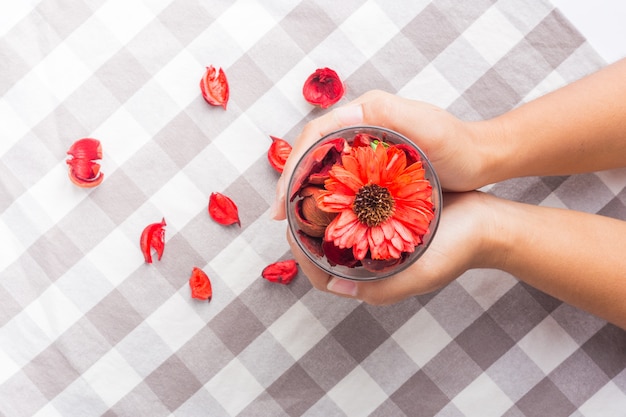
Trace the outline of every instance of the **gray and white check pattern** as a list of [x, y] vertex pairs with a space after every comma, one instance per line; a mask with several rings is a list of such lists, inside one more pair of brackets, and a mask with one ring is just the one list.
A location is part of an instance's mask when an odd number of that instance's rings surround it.
[[[493, 270], [473, 270], [436, 293], [412, 298], [391, 307], [374, 307], [315, 291], [302, 274], [286, 287], [259, 278], [264, 265], [290, 257], [283, 223], [268, 219], [277, 176], [265, 159], [271, 134], [292, 141], [305, 123], [325, 111], [308, 106], [301, 94], [302, 81], [318, 67], [333, 67], [346, 83], [347, 93], [340, 105], [374, 88], [437, 104], [465, 120], [489, 118], [594, 71], [605, 64], [578, 33], [548, 1], [501, 0], [456, 2], [446, 0], [397, 2], [379, 0], [325, 1], [206, 0], [202, 1], [36, 0], [0, 3], [0, 416], [33, 416], [553, 416], [626, 416], [626, 332]], [[489, 192], [519, 201], [581, 210], [626, 219], [626, 170], [564, 177], [516, 179], [488, 187]], [[68, 181], [65, 150], [80, 137], [96, 137], [103, 143], [105, 181], [93, 190], [78, 189]], [[228, 109], [208, 106], [200, 96], [199, 81], [207, 64], [224, 68], [232, 88]], [[138, 242], [143, 227], [166, 217], [166, 253], [161, 261], [144, 265]], [[242, 227], [223, 227], [211, 221], [206, 210], [210, 192], [225, 192], [239, 205]], [[194, 265], [204, 269], [213, 281], [214, 297], [210, 304], [191, 299], [187, 280]]]

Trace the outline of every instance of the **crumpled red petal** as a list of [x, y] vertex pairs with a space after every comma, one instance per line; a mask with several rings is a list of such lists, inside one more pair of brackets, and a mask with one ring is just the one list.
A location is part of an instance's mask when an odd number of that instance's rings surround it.
[[151, 252], [153, 248], [156, 252], [160, 261], [164, 251], [164, 244], [165, 246], [164, 237], [165, 233], [164, 226], [167, 226], [164, 217], [161, 222], [149, 224], [142, 232], [140, 239], [140, 247], [146, 263], [152, 263], [152, 257]]
[[240, 227], [241, 224], [238, 213], [238, 209], [235, 203], [227, 196], [218, 192], [213, 192], [210, 196], [209, 200], [208, 211], [213, 220], [220, 224], [228, 226], [237, 223]]
[[192, 298], [211, 301], [212, 297], [212, 287], [211, 282], [208, 276], [201, 268], [193, 267], [191, 275], [189, 279], [189, 283], [191, 291]]
[[102, 147], [99, 140], [91, 138], [82, 138], [73, 143], [66, 153], [72, 157], [65, 162], [69, 165], [68, 173], [70, 180], [76, 185], [82, 188], [92, 188], [102, 183], [104, 176], [100, 170], [100, 164], [94, 161], [102, 159]]
[[303, 95], [307, 102], [313, 105], [318, 106], [324, 109], [329, 107], [334, 104], [342, 98], [345, 92], [345, 87], [337, 73], [333, 70], [329, 68], [319, 68], [312, 74], [306, 80], [303, 87]]
[[204, 100], [208, 103], [215, 106], [221, 106], [226, 110], [229, 97], [229, 85], [225, 74], [221, 67], [218, 71], [212, 66], [208, 66], [200, 82], [200, 87]]
[[283, 139], [272, 136], [270, 136], [272, 143], [269, 148], [267, 156], [270, 164], [277, 172], [282, 173], [284, 168], [285, 163], [290, 154], [292, 150], [292, 146], [287, 142]]
[[291, 260], [279, 261], [271, 264], [265, 267], [262, 272], [262, 277], [267, 280], [271, 282], [278, 283], [285, 285], [289, 284], [297, 274], [298, 272], [297, 262], [292, 259]]

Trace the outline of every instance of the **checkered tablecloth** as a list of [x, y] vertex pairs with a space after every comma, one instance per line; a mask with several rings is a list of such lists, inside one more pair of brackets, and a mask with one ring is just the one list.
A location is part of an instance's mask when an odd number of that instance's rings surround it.
[[[284, 233], [287, 224], [270, 220], [268, 213], [278, 175], [265, 158], [272, 134], [292, 142], [305, 123], [325, 112], [306, 103], [300, 91], [307, 76], [320, 66], [334, 68], [346, 83], [347, 93], [340, 105], [374, 87], [440, 105], [462, 119], [487, 119], [594, 71], [605, 64], [579, 34], [548, 1], [501, 0], [472, 2], [355, 0], [350, 1], [174, 0], [5, 0], [0, 5], [0, 416], [481, 416], [626, 416], [626, 332], [542, 293], [497, 270], [472, 270], [437, 293], [412, 298], [390, 307], [376, 307], [318, 292], [301, 273], [289, 286], [268, 283], [259, 276], [266, 264], [291, 257]], [[626, 219], [626, 171], [614, 171], [574, 176], [512, 180], [489, 187], [489, 192], [515, 200], [587, 211]], [[82, 136], [102, 141], [104, 182], [96, 189], [79, 189], [69, 182], [65, 160], [68, 147]], [[209, 106], [200, 96], [199, 81], [207, 65], [224, 68], [232, 89], [227, 110]], [[145, 265], [138, 240], [145, 225], [166, 219], [166, 247], [162, 260]], [[207, 216], [208, 195], [217, 191], [230, 196], [239, 206], [242, 226], [223, 227]], [[187, 281], [194, 265], [201, 268], [212, 278], [214, 293], [211, 303], [192, 299]]]

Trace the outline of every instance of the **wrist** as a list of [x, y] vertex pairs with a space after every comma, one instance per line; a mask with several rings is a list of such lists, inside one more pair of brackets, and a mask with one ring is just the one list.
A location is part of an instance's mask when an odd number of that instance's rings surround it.
[[511, 133], [501, 118], [495, 118], [483, 121], [469, 122], [469, 126], [478, 163], [476, 176], [477, 180], [477, 188], [493, 184], [513, 177], [508, 171], [511, 165], [511, 160], [510, 156], [512, 153], [509, 146]]

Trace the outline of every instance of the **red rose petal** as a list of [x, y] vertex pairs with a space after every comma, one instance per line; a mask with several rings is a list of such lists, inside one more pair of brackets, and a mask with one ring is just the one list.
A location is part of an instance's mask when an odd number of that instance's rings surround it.
[[218, 72], [213, 66], [208, 66], [200, 82], [200, 87], [203, 97], [207, 103], [216, 106], [221, 106], [226, 109], [229, 98], [229, 85], [224, 71], [220, 68]]
[[284, 261], [279, 261], [266, 266], [262, 272], [262, 277], [267, 280], [271, 282], [278, 283], [285, 285], [289, 284], [298, 273], [297, 262], [294, 260], [286, 260]]
[[341, 99], [345, 91], [344, 85], [336, 72], [329, 68], [320, 68], [308, 77], [303, 86], [303, 97], [311, 104], [320, 107], [324, 109], [329, 107]]
[[159, 260], [160, 260], [164, 251], [164, 238], [166, 222], [165, 223], [164, 217], [161, 222], [151, 224], [145, 227], [141, 235], [140, 242], [140, 247], [145, 259], [145, 263], [152, 263], [151, 249], [155, 249]]
[[192, 298], [211, 301], [212, 295], [212, 286], [210, 280], [208, 276], [204, 271], [197, 267], [193, 267], [191, 275], [189, 279], [189, 283], [191, 290], [191, 294]]
[[215, 192], [210, 195], [208, 211], [212, 219], [218, 223], [224, 225], [231, 225], [236, 223], [241, 227], [241, 223], [238, 214], [238, 209], [235, 203], [227, 196], [218, 192]]
[[284, 140], [273, 136], [270, 136], [272, 143], [269, 148], [267, 156], [270, 164], [277, 172], [282, 173], [284, 168], [285, 163], [290, 154], [292, 150], [292, 146]]

